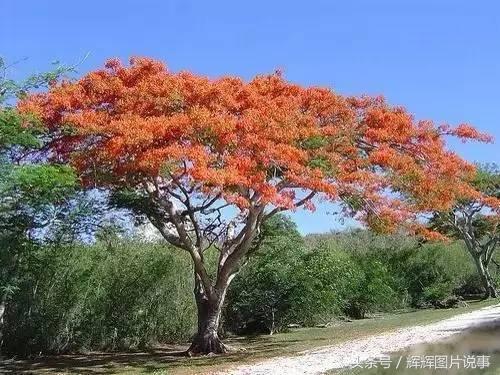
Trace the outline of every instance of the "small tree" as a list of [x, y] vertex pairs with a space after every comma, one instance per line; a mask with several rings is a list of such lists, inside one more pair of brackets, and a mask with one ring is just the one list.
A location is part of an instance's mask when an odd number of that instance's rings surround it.
[[431, 219], [431, 224], [434, 229], [439, 230], [449, 236], [463, 240], [473, 260], [485, 292], [484, 298], [497, 297], [496, 286], [490, 274], [489, 269], [491, 263], [500, 238], [499, 222], [500, 172], [497, 165], [480, 165], [471, 184], [482, 194], [458, 201], [450, 211], [438, 213]]
[[[277, 213], [302, 207], [314, 209], [313, 199], [319, 198], [342, 203], [347, 213], [380, 231], [391, 231], [401, 224], [414, 231], [420, 227], [415, 223], [418, 213], [435, 209], [448, 210], [457, 199], [473, 194], [474, 189], [464, 182], [475, 168], [445, 149], [442, 137], [448, 135], [485, 140], [489, 139], [468, 125], [435, 127], [431, 121], [416, 121], [402, 108], [389, 106], [382, 98], [344, 97], [327, 89], [301, 86], [285, 81], [280, 73], [256, 77], [247, 83], [236, 77], [213, 79], [185, 72], [172, 73], [160, 62], [144, 58], [134, 58], [128, 67], [115, 60], [108, 61], [104, 69], [92, 72], [77, 81], [64, 81], [51, 87], [48, 92], [31, 96], [19, 104], [22, 110], [37, 114], [52, 132], [54, 139], [52, 150], [54, 157], [68, 159], [77, 170], [84, 185], [108, 188], [120, 196], [118, 200], [149, 220], [169, 243], [189, 253], [194, 266], [195, 296], [198, 312], [198, 331], [188, 353], [219, 353], [227, 351], [218, 335], [219, 319], [228, 285], [245, 262], [263, 223]], [[204, 259], [205, 250], [214, 247], [219, 251], [217, 274], [210, 278]]]

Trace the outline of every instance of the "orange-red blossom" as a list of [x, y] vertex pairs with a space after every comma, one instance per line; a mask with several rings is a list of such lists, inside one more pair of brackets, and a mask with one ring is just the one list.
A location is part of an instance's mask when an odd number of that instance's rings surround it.
[[266, 204], [273, 208], [294, 209], [300, 203], [313, 210], [312, 201], [301, 199], [313, 190], [317, 197], [344, 203], [347, 211], [378, 230], [390, 231], [400, 224], [417, 229], [416, 220], [419, 213], [450, 209], [456, 200], [480, 196], [468, 183], [474, 172], [473, 166], [445, 147], [444, 137], [448, 135], [488, 142], [491, 138], [464, 124], [454, 128], [447, 125], [436, 126], [432, 121], [417, 121], [404, 108], [390, 106], [380, 97], [348, 97], [340, 95], [327, 88], [306, 87], [288, 82], [279, 74], [257, 76], [248, 82], [236, 77], [229, 76], [213, 79], [187, 72], [171, 72], [161, 62], [146, 58], [132, 58], [128, 67], [115, 60], [108, 60], [104, 69], [93, 71], [77, 81], [63, 81], [52, 86], [48, 92], [31, 95], [19, 104], [19, 109], [37, 114], [56, 139], [53, 150], [57, 155], [67, 158], [79, 173], [84, 183], [111, 188], [136, 187], [159, 176], [168, 175], [198, 196], [220, 196], [243, 210], [251, 205]]

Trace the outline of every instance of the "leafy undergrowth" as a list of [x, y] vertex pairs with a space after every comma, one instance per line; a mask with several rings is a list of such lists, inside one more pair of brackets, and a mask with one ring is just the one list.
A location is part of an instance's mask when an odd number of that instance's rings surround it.
[[84, 355], [65, 355], [45, 357], [35, 360], [8, 360], [3, 362], [0, 371], [35, 374], [47, 374], [51, 373], [66, 374], [149, 374], [194, 374], [211, 373], [245, 363], [249, 363], [277, 356], [292, 355], [301, 351], [321, 346], [333, 345], [341, 342], [378, 334], [399, 328], [432, 323], [463, 313], [498, 303], [495, 299], [481, 302], [471, 302], [468, 307], [444, 310], [422, 310], [379, 315], [370, 319], [357, 320], [352, 322], [341, 322], [326, 328], [305, 328], [295, 329], [287, 333], [249, 337], [233, 337], [226, 340], [229, 345], [238, 350], [228, 355], [188, 358], [182, 356], [183, 346], [164, 346], [147, 352], [91, 353]]

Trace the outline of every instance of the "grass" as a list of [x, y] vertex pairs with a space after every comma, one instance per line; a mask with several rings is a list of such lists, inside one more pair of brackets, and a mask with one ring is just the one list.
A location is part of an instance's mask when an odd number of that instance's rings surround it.
[[237, 337], [226, 339], [227, 343], [237, 349], [246, 348], [223, 356], [188, 358], [180, 356], [180, 351], [185, 348], [178, 346], [164, 346], [148, 352], [122, 353], [90, 353], [86, 355], [67, 355], [44, 357], [37, 360], [7, 361], [0, 366], [0, 374], [3, 370], [18, 373], [41, 374], [55, 373], [62, 374], [156, 374], [174, 374], [181, 375], [210, 373], [241, 364], [259, 361], [270, 357], [292, 355], [307, 349], [335, 344], [410, 326], [428, 324], [470, 311], [498, 303], [494, 301], [473, 302], [462, 308], [442, 310], [420, 310], [378, 315], [371, 319], [358, 320], [351, 322], [340, 322], [327, 328], [305, 328], [295, 329], [287, 333], [249, 337]]

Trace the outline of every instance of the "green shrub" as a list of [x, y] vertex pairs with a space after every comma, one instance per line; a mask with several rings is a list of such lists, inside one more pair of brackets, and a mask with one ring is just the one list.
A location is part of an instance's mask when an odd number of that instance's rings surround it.
[[303, 257], [296, 273], [295, 288], [291, 297], [291, 304], [296, 322], [306, 325], [311, 325], [328, 322], [345, 311], [347, 304], [347, 299], [358, 289], [364, 274], [361, 269], [347, 253], [338, 250], [329, 243], [323, 242]]
[[346, 299], [344, 311], [348, 316], [358, 319], [365, 318], [366, 314], [379, 311], [388, 311], [400, 307], [400, 299], [394, 287], [395, 281], [393, 276], [385, 265], [380, 260], [369, 259], [358, 259], [357, 264], [361, 270], [361, 275], [353, 289], [345, 298]]
[[300, 237], [292, 230], [274, 236], [272, 242], [264, 243], [262, 248], [235, 280], [228, 294], [225, 328], [238, 333], [270, 332], [281, 329], [291, 322], [309, 326], [328, 322], [342, 314], [357, 319], [376, 312], [390, 311], [408, 306], [420, 306], [435, 305], [454, 294], [460, 287], [469, 283], [474, 272], [466, 253], [459, 243], [451, 244], [420, 244], [416, 239], [400, 235], [384, 236], [365, 231], [315, 236], [306, 238], [307, 251], [303, 249]]
[[290, 305], [291, 295], [296, 288], [296, 281], [295, 272], [301, 261], [300, 257], [304, 254], [303, 240], [297, 230], [294, 223], [285, 217], [276, 217], [263, 228], [264, 239], [259, 248], [251, 258], [246, 266], [235, 279], [229, 288], [224, 316], [225, 328], [236, 333], [272, 333], [282, 330], [293, 318], [293, 312]]
[[456, 290], [467, 284], [471, 277], [475, 272], [472, 264], [466, 251], [461, 247], [460, 243], [450, 244], [437, 243], [423, 246], [415, 249], [405, 263], [400, 263], [400, 273], [408, 275], [403, 281], [405, 287], [406, 287], [411, 298], [410, 304], [417, 307], [431, 304], [435, 304], [449, 296], [454, 295]]
[[143, 347], [155, 342], [171, 342], [187, 339], [195, 326], [195, 320], [190, 263], [179, 250], [167, 249], [163, 245], [121, 240], [114, 240], [106, 244], [100, 242], [92, 246], [76, 246], [69, 248], [41, 248], [37, 254], [37, 265], [26, 274], [14, 300], [10, 302], [7, 317], [7, 331], [4, 343], [7, 351], [26, 354], [44, 352], [61, 352], [86, 349], [111, 349]]
[[393, 280], [387, 268], [379, 261], [370, 258], [364, 259], [337, 248], [333, 241], [317, 241], [309, 251], [305, 251], [300, 238], [293, 230], [275, 235], [263, 244], [261, 248], [249, 262], [247, 266], [235, 279], [229, 290], [225, 315], [225, 329], [238, 333], [272, 332], [283, 329], [287, 324], [292, 323], [308, 326], [329, 322], [340, 315], [347, 315], [357, 318], [362, 318], [368, 313], [375, 311], [388, 310], [398, 303], [396, 292], [392, 287]]
[[[381, 267], [379, 278], [383, 277], [385, 281], [378, 286], [385, 284], [393, 291], [388, 293], [391, 297], [384, 300], [383, 293], [376, 299], [381, 302], [380, 306], [372, 306], [377, 310], [384, 310], [403, 307], [407, 305], [415, 307], [432, 305], [467, 288], [474, 288], [467, 285], [474, 280], [475, 271], [469, 255], [460, 242], [448, 243], [436, 243], [420, 244], [415, 237], [400, 235], [378, 235], [366, 230], [358, 230], [332, 235], [323, 235], [322, 240], [333, 244], [338, 248], [351, 254], [365, 271], [374, 270]], [[317, 237], [308, 240], [313, 244], [318, 241]]]

